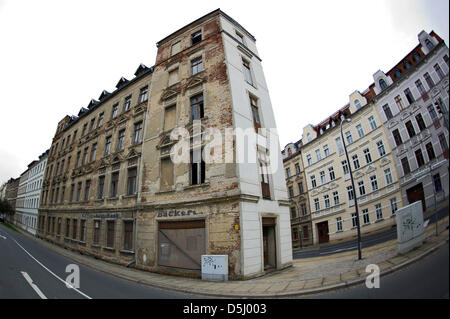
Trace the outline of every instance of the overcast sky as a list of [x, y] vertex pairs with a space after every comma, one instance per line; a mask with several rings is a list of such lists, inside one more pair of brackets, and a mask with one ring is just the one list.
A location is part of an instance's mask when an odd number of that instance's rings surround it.
[[154, 65], [157, 50], [156, 42], [187, 24], [219, 7], [255, 36], [268, 85], [282, 147], [301, 138], [302, 128], [308, 124], [317, 124], [348, 102], [349, 95], [356, 90], [363, 91], [373, 82], [372, 75], [378, 70], [388, 71], [418, 44], [417, 35], [422, 30], [429, 32], [434, 29], [449, 46], [449, 0], [385, 0], [245, 1], [239, 0], [217, 1], [157, 1], [45, 1], [0, 0], [0, 184], [12, 177], [18, 177], [26, 169], [28, 164], [50, 147], [58, 122], [66, 115], [76, 115], [81, 107], [86, 107], [92, 97], [97, 99], [103, 90], [113, 91], [121, 76], [131, 79], [140, 63], [150, 66]]

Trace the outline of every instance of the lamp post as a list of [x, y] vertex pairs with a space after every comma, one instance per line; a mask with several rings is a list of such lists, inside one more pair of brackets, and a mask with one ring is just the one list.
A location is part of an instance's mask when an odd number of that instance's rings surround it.
[[362, 260], [361, 251], [361, 241], [360, 226], [360, 222], [358, 208], [356, 192], [356, 188], [355, 188], [351, 165], [346, 147], [342, 129], [342, 126], [344, 122], [349, 122], [352, 120], [349, 118], [345, 118], [341, 120], [340, 125], [340, 129], [341, 137], [345, 153], [348, 166], [349, 170], [352, 188], [354, 196], [354, 201], [356, 217], [357, 229], [357, 233], [358, 255], [358, 260]]

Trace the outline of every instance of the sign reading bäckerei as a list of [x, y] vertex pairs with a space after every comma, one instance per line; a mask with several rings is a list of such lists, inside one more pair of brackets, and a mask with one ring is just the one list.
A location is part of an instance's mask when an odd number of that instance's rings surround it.
[[179, 210], [173, 209], [175, 210], [170, 210], [162, 211], [158, 212], [157, 217], [175, 217], [190, 216], [203, 215], [203, 213], [201, 212], [197, 213], [197, 211], [193, 210]]
[[114, 219], [122, 217], [120, 213], [105, 213], [101, 214], [83, 213], [81, 214], [81, 218], [95, 219], [108, 218]]

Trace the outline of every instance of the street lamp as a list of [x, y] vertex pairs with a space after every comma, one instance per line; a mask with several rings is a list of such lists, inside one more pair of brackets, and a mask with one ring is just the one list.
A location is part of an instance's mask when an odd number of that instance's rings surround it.
[[342, 129], [342, 126], [344, 122], [351, 122], [351, 118], [345, 118], [341, 120], [340, 126], [340, 130], [342, 142], [343, 144], [346, 157], [347, 163], [349, 170], [352, 187], [353, 192], [354, 196], [354, 201], [356, 217], [357, 229], [357, 233], [358, 253], [358, 260], [362, 260], [361, 251], [361, 241], [360, 226], [360, 222], [358, 209], [356, 192], [356, 188], [355, 188], [351, 165], [346, 147]]

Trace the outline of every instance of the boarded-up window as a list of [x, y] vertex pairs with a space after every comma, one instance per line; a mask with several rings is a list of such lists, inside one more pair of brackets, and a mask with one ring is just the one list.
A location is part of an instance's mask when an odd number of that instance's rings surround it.
[[201, 255], [206, 253], [205, 242], [205, 222], [202, 220], [198, 221], [174, 222], [163, 222], [159, 223], [159, 235], [158, 233], [159, 246], [158, 265], [188, 269], [199, 270], [201, 269]]
[[178, 82], [179, 81], [178, 76], [178, 69], [176, 69], [169, 72], [169, 79], [168, 86], [170, 86]]
[[178, 53], [179, 51], [180, 53], [181, 47], [181, 42], [179, 41], [175, 43], [172, 46], [171, 50], [171, 54], [172, 56]]
[[166, 131], [174, 128], [176, 123], [176, 107], [177, 106], [174, 105], [170, 106], [165, 109], [164, 124], [164, 130]]
[[171, 189], [172, 186], [174, 182], [174, 171], [173, 173], [174, 168], [173, 163], [170, 157], [165, 158], [161, 159], [161, 189], [164, 190]]

